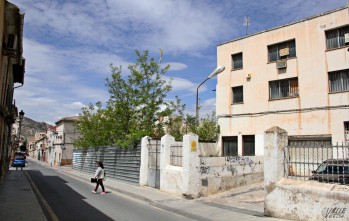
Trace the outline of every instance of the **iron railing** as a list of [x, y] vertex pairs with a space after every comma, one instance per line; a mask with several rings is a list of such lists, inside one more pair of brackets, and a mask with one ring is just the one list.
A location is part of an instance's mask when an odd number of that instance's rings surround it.
[[183, 144], [181, 143], [176, 143], [170, 146], [170, 165], [175, 166], [177, 166], [182, 167], [183, 165], [182, 161], [183, 157]]
[[349, 185], [349, 144], [335, 145], [318, 145], [292, 144], [284, 148], [284, 169], [285, 177], [289, 178], [307, 180], [316, 180], [324, 182], [344, 184]]

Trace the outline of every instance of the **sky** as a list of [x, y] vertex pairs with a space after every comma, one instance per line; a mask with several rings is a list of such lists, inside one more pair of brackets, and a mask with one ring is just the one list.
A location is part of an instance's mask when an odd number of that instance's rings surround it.
[[[163, 63], [172, 66], [165, 76], [172, 79], [173, 90], [168, 94], [168, 99], [172, 99], [177, 95], [186, 106], [186, 112], [195, 117], [196, 89], [217, 66], [217, 45], [247, 35], [243, 20], [248, 15], [250, 22], [247, 33], [251, 34], [286, 24], [347, 5], [347, 0], [294, 0], [290, 1], [278, 0], [98, 0], [30, 0], [7, 0], [19, 7], [24, 16], [23, 56], [26, 60], [24, 86], [15, 89], [14, 98], [18, 109], [25, 111], [25, 116], [40, 122], [46, 122], [53, 125], [61, 118], [78, 115], [84, 105], [101, 101], [104, 105], [110, 96], [105, 85], [105, 79], [111, 76], [110, 64], [123, 67], [123, 76], [128, 76], [127, 67], [136, 61], [135, 50], [150, 50], [150, 56], [159, 59], [160, 49], [163, 50]], [[216, 97], [215, 90], [217, 81], [215, 77], [205, 82], [199, 89], [200, 118], [215, 110]]]

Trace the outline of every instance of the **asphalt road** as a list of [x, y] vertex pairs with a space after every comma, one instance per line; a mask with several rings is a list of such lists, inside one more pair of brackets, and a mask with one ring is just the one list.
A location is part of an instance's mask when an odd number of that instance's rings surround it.
[[30, 177], [30, 180], [34, 183], [33, 188], [38, 190], [37, 196], [48, 219], [54, 221], [59, 220], [64, 221], [68, 220], [101, 221], [115, 220], [122, 221], [136, 221], [140, 220], [145, 221], [149, 220], [154, 221], [158, 221], [162, 220], [171, 221], [179, 220], [183, 221], [192, 219], [167, 211], [153, 207], [145, 202], [136, 200], [119, 194], [110, 192], [106, 188], [107, 194], [103, 195], [90, 193], [93, 188], [90, 183], [78, 180], [32, 161], [29, 161], [26, 169]]

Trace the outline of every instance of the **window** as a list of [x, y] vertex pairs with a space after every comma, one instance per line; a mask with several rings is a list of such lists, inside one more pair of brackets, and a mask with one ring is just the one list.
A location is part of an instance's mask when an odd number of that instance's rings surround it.
[[271, 62], [283, 59], [286, 59], [296, 57], [296, 44], [294, 39], [292, 40], [268, 46], [268, 61]]
[[237, 136], [234, 136], [230, 137], [223, 137], [223, 156], [238, 156], [238, 138]]
[[239, 87], [234, 87], [232, 88], [233, 98], [233, 104], [238, 103], [242, 103], [243, 101], [243, 86], [237, 86]]
[[349, 69], [345, 70], [341, 70], [341, 71], [330, 72], [328, 73], [329, 77], [329, 92], [336, 92], [345, 91], [349, 91]]
[[255, 136], [253, 135], [244, 135], [243, 137], [242, 135], [243, 143], [243, 150], [242, 155], [245, 156], [255, 156]]
[[231, 55], [232, 57], [232, 70], [241, 69], [243, 68], [243, 58], [242, 53], [239, 53]]
[[348, 122], [344, 122], [344, 129], [345, 141], [348, 142], [349, 142], [349, 120]]
[[298, 78], [294, 78], [290, 79], [286, 79], [282, 80], [274, 81], [269, 82], [269, 98], [270, 100], [282, 98], [291, 97], [298, 97], [298, 92], [299, 94], [298, 87]]
[[332, 49], [341, 47], [345, 46], [345, 39], [344, 35], [347, 33], [349, 33], [349, 26], [345, 26], [340, 28], [328, 31], [326, 31], [326, 48], [328, 49]]

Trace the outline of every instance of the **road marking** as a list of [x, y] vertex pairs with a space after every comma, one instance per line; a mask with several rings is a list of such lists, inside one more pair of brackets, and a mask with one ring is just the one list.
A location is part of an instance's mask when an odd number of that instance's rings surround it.
[[45, 209], [49, 215], [52, 221], [59, 221], [59, 219], [47, 202], [42, 195], [33, 181], [27, 171], [25, 171], [25, 174], [28, 179], [28, 180], [32, 186], [34, 191], [38, 197], [39, 199], [42, 203]]

